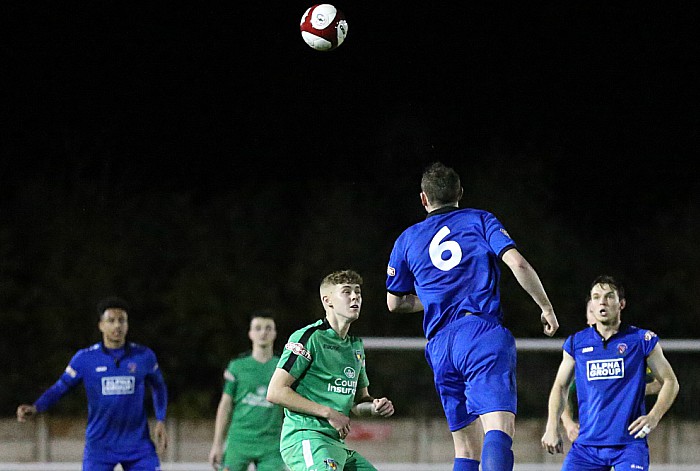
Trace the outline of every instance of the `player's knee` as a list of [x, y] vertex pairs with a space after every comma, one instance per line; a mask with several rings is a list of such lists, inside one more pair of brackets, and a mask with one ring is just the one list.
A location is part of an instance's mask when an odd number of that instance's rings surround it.
[[498, 411], [485, 414], [481, 416], [484, 432], [487, 433], [492, 430], [500, 431], [506, 434], [511, 438], [514, 436], [515, 430], [515, 415], [510, 412]]
[[452, 433], [455, 449], [455, 457], [460, 458], [466, 458], [474, 460], [478, 460], [480, 458], [482, 451], [482, 444], [483, 438], [481, 429], [473, 425], [461, 429]]

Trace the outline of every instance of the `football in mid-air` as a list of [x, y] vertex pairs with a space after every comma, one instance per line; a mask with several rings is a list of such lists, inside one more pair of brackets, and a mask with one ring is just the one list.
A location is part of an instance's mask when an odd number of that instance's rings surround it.
[[348, 24], [343, 13], [334, 6], [330, 4], [317, 4], [307, 9], [301, 19], [300, 26], [301, 34], [305, 42], [314, 49], [320, 51], [329, 51], [333, 50], [342, 44], [347, 36], [348, 28]]

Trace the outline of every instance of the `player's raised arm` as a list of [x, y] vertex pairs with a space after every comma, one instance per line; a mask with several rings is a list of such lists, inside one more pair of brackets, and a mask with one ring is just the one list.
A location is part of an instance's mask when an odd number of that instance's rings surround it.
[[535, 270], [516, 248], [511, 248], [502, 255], [502, 259], [511, 270], [521, 287], [528, 293], [541, 309], [541, 321], [544, 327], [544, 333], [548, 336], [553, 336], [559, 328], [559, 324], [553, 308], [539, 277]]
[[397, 313], [410, 313], [423, 311], [423, 306], [417, 295], [413, 294], [407, 294], [400, 296], [387, 292], [387, 307], [390, 312]]

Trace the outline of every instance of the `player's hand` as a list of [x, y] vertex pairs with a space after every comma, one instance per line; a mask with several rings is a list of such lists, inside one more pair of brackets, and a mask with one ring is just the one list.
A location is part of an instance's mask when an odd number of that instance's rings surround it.
[[580, 430], [580, 426], [579, 424], [574, 422], [570, 425], [564, 427], [569, 441], [573, 443], [578, 437]]
[[372, 415], [378, 415], [384, 417], [389, 417], [394, 414], [394, 407], [392, 402], [385, 397], [377, 399], [373, 399], [373, 406]]
[[635, 439], [643, 439], [652, 431], [657, 427], [659, 420], [658, 420], [650, 415], [644, 415], [639, 417], [629, 425], [628, 429], [630, 435], [633, 435]]
[[350, 418], [347, 416], [335, 410], [331, 410], [331, 413], [328, 419], [329, 422], [339, 434], [340, 439], [346, 438], [350, 431]]
[[562, 439], [560, 434], [558, 430], [554, 431], [546, 430], [546, 431], [541, 440], [542, 447], [550, 454], [558, 453], [562, 453], [563, 449]]
[[219, 471], [222, 462], [223, 452], [223, 446], [220, 444], [213, 444], [209, 454], [208, 460], [209, 464], [213, 467], [214, 470]]
[[543, 311], [541, 315], [541, 322], [544, 328], [544, 334], [551, 337], [555, 334], [559, 327], [559, 324], [556, 316], [553, 311]]
[[168, 443], [168, 435], [166, 429], [165, 423], [161, 421], [157, 421], [155, 426], [154, 433], [157, 453], [161, 454], [167, 449]]
[[16, 413], [18, 422], [26, 422], [26, 420], [34, 417], [37, 413], [36, 407], [32, 405], [28, 404], [23, 404], [18, 407]]

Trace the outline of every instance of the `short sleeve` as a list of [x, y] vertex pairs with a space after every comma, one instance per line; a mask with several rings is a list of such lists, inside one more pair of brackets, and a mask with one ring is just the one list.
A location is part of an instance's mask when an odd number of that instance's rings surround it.
[[574, 337], [575, 336], [571, 335], [565, 341], [562, 348], [566, 352], [573, 357], [575, 357], [574, 342]]
[[649, 330], [642, 330], [642, 347], [646, 358], [652, 351], [659, 341], [658, 337], [653, 331]]

